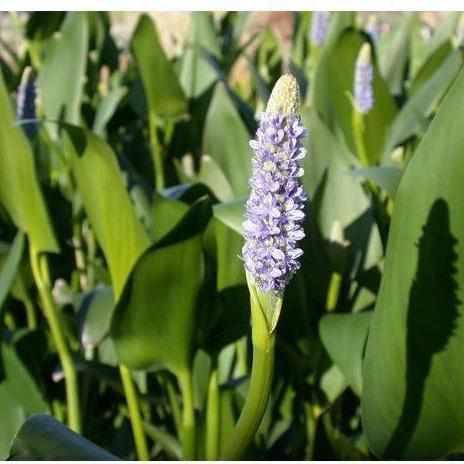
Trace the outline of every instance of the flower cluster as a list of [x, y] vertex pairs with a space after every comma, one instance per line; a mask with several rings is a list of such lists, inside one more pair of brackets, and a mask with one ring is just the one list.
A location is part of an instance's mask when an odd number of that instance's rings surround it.
[[298, 162], [305, 157], [306, 151], [301, 142], [306, 132], [296, 111], [298, 104], [298, 86], [292, 75], [283, 75], [277, 83], [270, 98], [266, 112], [260, 116], [260, 123], [255, 140], [249, 142], [255, 154], [252, 163], [253, 174], [250, 181], [251, 191], [246, 207], [246, 219], [243, 225], [246, 242], [242, 252], [247, 272], [251, 275], [259, 288], [264, 292], [272, 291], [281, 294], [293, 274], [300, 266], [298, 259], [303, 253], [296, 243], [304, 237], [302, 222], [305, 216], [304, 209], [307, 198], [299, 181], [304, 172]]
[[318, 47], [322, 46], [327, 36], [329, 25], [330, 13], [325, 11], [316, 11], [312, 13], [311, 30], [311, 42]]
[[356, 61], [354, 83], [354, 98], [358, 111], [363, 114], [367, 114], [374, 105], [374, 101], [373, 82], [374, 72], [371, 57], [371, 46], [366, 42], [361, 48], [358, 57]]
[[27, 67], [24, 72], [17, 92], [16, 107], [16, 119], [19, 121], [28, 121], [23, 124], [24, 130], [28, 136], [33, 136], [36, 131], [36, 121], [32, 121], [36, 119], [36, 105], [37, 91], [31, 68]]

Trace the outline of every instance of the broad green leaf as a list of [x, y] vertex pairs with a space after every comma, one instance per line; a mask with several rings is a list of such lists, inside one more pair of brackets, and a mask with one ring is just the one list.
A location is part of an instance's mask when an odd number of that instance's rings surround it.
[[0, 314], [2, 314], [1, 310], [4, 302], [15, 280], [24, 250], [25, 242], [24, 234], [22, 232], [18, 232], [12, 245], [5, 259], [0, 255]]
[[378, 54], [381, 73], [387, 83], [392, 94], [397, 95], [401, 94], [403, 89], [404, 83], [405, 71], [410, 53], [409, 44], [414, 27], [418, 22], [417, 13], [405, 13], [400, 23], [395, 25], [390, 33], [384, 35], [380, 41]]
[[251, 150], [248, 143], [250, 136], [232, 100], [224, 83], [218, 82], [216, 86], [205, 124], [205, 129], [203, 143], [203, 151], [215, 160], [224, 173], [232, 188], [233, 193], [236, 197], [246, 195], [248, 191], [248, 180], [251, 168]]
[[0, 429], [0, 458], [5, 460], [8, 455], [11, 443], [16, 433], [28, 415], [43, 412], [48, 412], [48, 407], [33, 379], [12, 348], [3, 344], [0, 348], [2, 372], [2, 377], [0, 381], [0, 407], [2, 411], [2, 425]]
[[218, 204], [213, 207], [213, 212], [214, 216], [226, 225], [237, 233], [243, 236], [243, 232], [242, 223], [244, 222], [245, 208], [245, 199], [226, 203], [222, 203]]
[[385, 150], [384, 158], [389, 157], [396, 146], [413, 136], [422, 134], [428, 125], [428, 119], [431, 114], [455, 79], [459, 71], [462, 67], [463, 61], [462, 53], [457, 50], [451, 53], [443, 63], [440, 69], [425, 83], [416, 92], [406, 103], [396, 117], [391, 127]]
[[421, 86], [426, 82], [440, 69], [447, 58], [453, 50], [451, 42], [447, 41], [434, 52], [418, 71], [415, 76], [412, 82], [408, 92], [410, 96], [414, 95]]
[[209, 292], [205, 297], [202, 306], [203, 311], [200, 315], [202, 331], [202, 336], [200, 342], [201, 347], [213, 355], [217, 354], [228, 345], [245, 335], [249, 327], [250, 311], [249, 296], [243, 262], [240, 256], [244, 241], [241, 234], [214, 216], [209, 225], [208, 231], [212, 236], [212, 245], [209, 249], [215, 264], [215, 281], [214, 285], [216, 294], [214, 300]]
[[72, 431], [52, 417], [47, 415], [39, 414], [29, 418], [20, 429], [13, 442], [9, 458], [15, 460], [38, 460], [61, 461], [67, 460], [88, 461], [115, 461], [119, 459], [88, 440]]
[[187, 103], [173, 66], [165, 54], [160, 42], [157, 30], [153, 21], [147, 14], [143, 14], [140, 19], [135, 30], [132, 40], [132, 46], [142, 79], [150, 113], [159, 118], [177, 118], [185, 114], [187, 109]]
[[0, 73], [0, 118], [2, 122], [0, 126], [0, 170], [2, 177], [0, 184], [0, 200], [16, 226], [27, 234], [31, 244], [37, 252], [58, 252], [58, 247], [46, 208], [35, 170], [32, 150], [21, 127], [15, 126], [15, 120], [3, 79]]
[[153, 240], [158, 241], [170, 231], [188, 211], [188, 205], [178, 200], [165, 197], [159, 194], [156, 194], [153, 202]]
[[134, 369], [147, 368], [158, 362], [177, 373], [189, 367], [192, 360], [197, 298], [203, 281], [204, 269], [201, 235], [211, 215], [211, 207], [208, 200], [199, 200], [177, 226], [161, 240], [150, 248], [139, 258], [132, 271], [116, 308], [111, 327], [111, 335], [114, 341], [120, 362]]
[[459, 115], [464, 102], [464, 75], [462, 71], [442, 104], [439, 111], [410, 161], [397, 191], [386, 257], [384, 273], [374, 315], [371, 322], [363, 371], [363, 421], [370, 447], [377, 456], [399, 459], [433, 459], [443, 457], [450, 453], [464, 450], [464, 439], [461, 432], [464, 426], [464, 372], [462, 360], [462, 349], [464, 338], [464, 324], [461, 315], [464, 298], [464, 211], [462, 207], [462, 181], [464, 174], [464, 132], [461, 126]]
[[384, 253], [378, 228], [374, 218], [370, 203], [359, 179], [353, 177], [350, 173], [352, 156], [314, 113], [309, 120], [309, 128], [312, 135], [308, 140], [310, 156], [306, 157], [304, 162], [305, 174], [303, 181], [308, 192], [313, 195], [313, 204], [312, 213], [316, 220], [321, 233], [324, 239], [330, 243], [334, 225], [337, 220], [344, 231], [345, 239], [350, 242], [352, 262], [366, 270], [378, 263]]
[[322, 341], [326, 349], [333, 361], [344, 375], [347, 382], [357, 395], [361, 396], [362, 390], [362, 363], [371, 313], [348, 314], [330, 314], [323, 317], [320, 323], [320, 333]]
[[83, 204], [98, 241], [102, 248], [109, 267], [113, 285], [115, 301], [118, 301], [127, 277], [136, 261], [149, 245], [149, 240], [141, 224], [137, 219], [136, 214], [125, 187], [124, 181], [116, 159], [110, 147], [95, 135], [73, 126], [66, 126], [68, 139], [66, 146], [71, 153], [71, 163]]
[[320, 60], [315, 73], [312, 85], [311, 98], [311, 104], [320, 115], [322, 119], [326, 122], [330, 119], [332, 111], [332, 104], [329, 86], [329, 81], [331, 77], [328, 66], [328, 62], [332, 55], [334, 48], [340, 37], [346, 29], [351, 28], [354, 24], [354, 14], [351, 12], [335, 12], [331, 21], [329, 33], [323, 48]]
[[[355, 149], [353, 130], [353, 106], [348, 95], [353, 93], [356, 60], [364, 40], [363, 36], [359, 31], [349, 30], [341, 35], [328, 60], [328, 66], [330, 77], [329, 86], [330, 96], [332, 103], [332, 117], [329, 122], [329, 126], [336, 132], [337, 125], [342, 129], [345, 140], [353, 153]], [[374, 59], [374, 75], [373, 80], [374, 106], [363, 119], [364, 123], [364, 141], [367, 155], [372, 165], [380, 161], [388, 130], [397, 112], [396, 106], [384, 79], [380, 75]], [[341, 68], [345, 72], [340, 72]]]
[[[86, 69], [88, 48], [88, 20], [85, 12], [70, 12], [66, 16], [59, 33], [49, 39], [44, 49], [44, 56], [38, 78], [38, 84], [41, 96], [43, 114], [49, 120], [53, 121], [62, 120], [74, 124], [80, 124], [80, 108], [82, 100]], [[49, 124], [50, 131], [55, 139], [58, 135], [58, 127], [54, 124]]]
[[372, 181], [388, 193], [393, 199], [402, 175], [402, 171], [400, 168], [393, 166], [377, 166], [366, 168], [354, 169], [350, 171], [352, 175], [371, 180]]
[[212, 85], [218, 79], [218, 75], [206, 57], [210, 55], [219, 59], [220, 57], [220, 48], [219, 43], [214, 26], [213, 18], [210, 12], [198, 11], [192, 13], [191, 18], [192, 20], [191, 31], [189, 35], [190, 39], [184, 52], [181, 63], [180, 80], [185, 93], [189, 97], [198, 97]]

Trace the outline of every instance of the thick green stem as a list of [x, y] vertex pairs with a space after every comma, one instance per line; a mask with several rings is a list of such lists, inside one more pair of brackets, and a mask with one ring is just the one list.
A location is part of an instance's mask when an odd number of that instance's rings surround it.
[[214, 358], [210, 374], [208, 389], [207, 407], [206, 416], [206, 460], [217, 460], [219, 453], [220, 414], [220, 400], [217, 363], [217, 358]]
[[81, 423], [77, 374], [70, 351], [66, 342], [62, 325], [58, 312], [52, 297], [49, 277], [48, 264], [45, 256], [41, 256], [32, 248], [30, 253], [32, 270], [42, 303], [42, 307], [46, 318], [50, 327], [51, 334], [57, 350], [63, 370], [66, 392], [68, 415], [68, 424], [71, 429], [77, 432], [81, 432]]
[[129, 369], [125, 365], [120, 365], [120, 373], [127, 402], [132, 429], [137, 455], [139, 460], [146, 461], [150, 458], [147, 444], [144, 429], [138, 398], [134, 383]]
[[195, 460], [196, 454], [195, 418], [194, 409], [193, 393], [192, 376], [190, 370], [185, 370], [178, 373], [178, 377], [182, 398], [183, 405], [182, 416], [182, 432], [181, 437], [183, 457], [184, 460]]
[[272, 381], [275, 345], [275, 337], [274, 333], [269, 333], [256, 327], [255, 321], [253, 321], [253, 356], [251, 377], [249, 388], [244, 407], [242, 411], [238, 422], [234, 430], [223, 454], [222, 458], [229, 460], [236, 460], [240, 458], [253, 440], [264, 415], [270, 394]]

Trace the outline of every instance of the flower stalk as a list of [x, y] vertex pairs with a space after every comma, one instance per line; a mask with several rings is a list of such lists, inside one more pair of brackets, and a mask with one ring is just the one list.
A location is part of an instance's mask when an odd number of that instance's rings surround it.
[[284, 291], [289, 281], [300, 266], [299, 259], [304, 251], [298, 247], [298, 243], [305, 235], [301, 224], [305, 216], [304, 209], [307, 199], [300, 182], [304, 170], [299, 164], [306, 154], [302, 141], [306, 131], [302, 124], [298, 113], [300, 104], [298, 84], [293, 75], [287, 74], [279, 79], [272, 92], [265, 112], [261, 116], [256, 139], [249, 143], [255, 154], [252, 162], [253, 173], [250, 183], [251, 191], [246, 206], [246, 219], [243, 225], [246, 242], [242, 251], [250, 295], [253, 355], [250, 383], [244, 407], [231, 438], [222, 456], [227, 459], [239, 459], [252, 442], [262, 420], [271, 392], [275, 342], [275, 333], [281, 310]]

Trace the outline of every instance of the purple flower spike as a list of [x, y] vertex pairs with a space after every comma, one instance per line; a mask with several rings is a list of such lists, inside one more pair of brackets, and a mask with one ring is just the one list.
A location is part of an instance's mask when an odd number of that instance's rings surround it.
[[374, 72], [371, 59], [371, 46], [366, 42], [361, 48], [355, 66], [354, 98], [358, 111], [363, 114], [367, 114], [374, 105], [373, 82]]
[[315, 46], [321, 47], [325, 41], [328, 31], [329, 26], [330, 12], [322, 11], [315, 11], [312, 13], [311, 30], [311, 41]]
[[[16, 103], [16, 118], [18, 121], [29, 120], [36, 120], [36, 105], [37, 91], [31, 68], [27, 67], [22, 75], [21, 82], [18, 88]], [[23, 124], [24, 130], [28, 136], [33, 136], [36, 131], [36, 123], [32, 121]]]
[[243, 225], [246, 242], [242, 251], [245, 267], [247, 271], [262, 292], [272, 292], [281, 295], [290, 279], [300, 266], [299, 259], [304, 252], [298, 246], [298, 242], [305, 237], [302, 225], [305, 216], [304, 209], [307, 198], [299, 179], [305, 173], [298, 163], [305, 157], [306, 151], [302, 144], [306, 131], [302, 124], [298, 113], [299, 105], [299, 91], [297, 82], [292, 75], [286, 74], [279, 79], [272, 92], [266, 110], [260, 117], [260, 121], [255, 140], [249, 141], [255, 155], [252, 161], [253, 172], [250, 182], [251, 192], [246, 205], [246, 219]]

